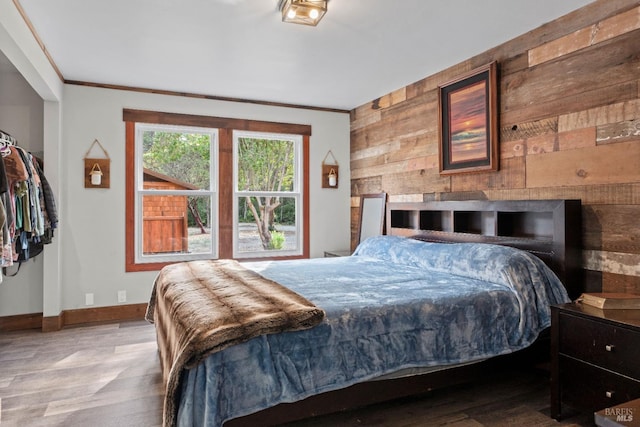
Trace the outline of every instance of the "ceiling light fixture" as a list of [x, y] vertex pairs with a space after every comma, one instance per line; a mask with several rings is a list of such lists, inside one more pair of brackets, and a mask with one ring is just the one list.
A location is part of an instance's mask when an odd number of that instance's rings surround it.
[[282, 21], [285, 22], [316, 26], [318, 22], [322, 19], [327, 10], [327, 0], [280, 0], [279, 9], [282, 14]]

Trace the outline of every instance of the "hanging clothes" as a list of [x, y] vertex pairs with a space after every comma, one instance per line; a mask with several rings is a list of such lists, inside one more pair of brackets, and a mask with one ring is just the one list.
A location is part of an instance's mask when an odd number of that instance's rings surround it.
[[53, 236], [53, 231], [58, 225], [57, 209], [52, 189], [45, 177], [39, 160], [33, 155], [17, 145], [17, 141], [6, 132], [0, 131], [0, 190], [0, 224], [1, 228], [0, 237], [0, 267], [12, 266], [14, 262], [23, 262], [37, 255], [42, 249], [43, 244], [51, 243]]

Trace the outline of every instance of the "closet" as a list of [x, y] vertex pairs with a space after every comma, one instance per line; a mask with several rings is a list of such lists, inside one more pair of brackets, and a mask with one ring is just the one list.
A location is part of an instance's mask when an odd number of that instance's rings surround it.
[[[4, 55], [0, 51], [0, 128], [17, 141], [17, 145], [46, 162], [43, 149], [44, 145], [44, 101]], [[43, 256], [41, 255], [24, 263], [15, 277], [4, 276], [0, 288], [0, 319], [18, 315], [25, 315], [43, 312], [44, 279]], [[13, 274], [17, 269], [17, 265], [7, 267], [7, 274]]]

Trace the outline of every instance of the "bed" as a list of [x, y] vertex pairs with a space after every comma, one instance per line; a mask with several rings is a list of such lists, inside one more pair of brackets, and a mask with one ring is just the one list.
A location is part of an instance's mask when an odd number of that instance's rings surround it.
[[[549, 305], [568, 301], [575, 290], [564, 285], [574, 266], [576, 243], [572, 237], [579, 234], [579, 201], [530, 201], [522, 202], [441, 202], [387, 205], [387, 235], [370, 238], [361, 243], [351, 257], [267, 262], [201, 261], [166, 267], [157, 277], [146, 318], [157, 325], [159, 349], [167, 388], [164, 419], [165, 425], [270, 425], [396, 396], [387, 394], [392, 382], [404, 393], [432, 387], [419, 385], [427, 378], [442, 377], [445, 383], [459, 381], [481, 363], [530, 347], [550, 324]], [[227, 309], [232, 320], [222, 324], [220, 319], [197, 321], [208, 313], [224, 313]], [[209, 299], [210, 288], [223, 288]], [[343, 397], [347, 395], [358, 396], [350, 404]], [[230, 278], [243, 283], [227, 286]]]

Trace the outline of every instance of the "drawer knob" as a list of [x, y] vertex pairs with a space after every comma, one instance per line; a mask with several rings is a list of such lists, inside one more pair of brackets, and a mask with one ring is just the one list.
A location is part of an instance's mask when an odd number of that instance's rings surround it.
[[605, 350], [608, 352], [613, 352], [615, 347], [614, 345], [605, 345]]
[[614, 394], [614, 391], [606, 391], [605, 394], [607, 398], [613, 398]]

